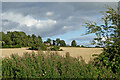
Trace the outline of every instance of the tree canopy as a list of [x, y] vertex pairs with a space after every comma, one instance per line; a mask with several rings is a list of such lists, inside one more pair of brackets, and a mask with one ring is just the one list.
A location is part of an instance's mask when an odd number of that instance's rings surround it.
[[32, 36], [28, 35], [27, 35], [23, 32], [16, 31], [12, 32], [8, 31], [6, 35], [4, 32], [1, 32], [0, 34], [2, 35], [2, 39], [0, 41], [2, 41], [2, 47], [27, 47], [28, 46], [29, 47], [35, 45], [40, 45], [42, 43], [42, 39], [39, 35], [37, 38], [34, 34]]
[[120, 68], [120, 17], [119, 8], [116, 9], [111, 7], [107, 7], [107, 9], [104, 13], [103, 11], [103, 17], [101, 19], [103, 20], [104, 24], [100, 25], [99, 25], [96, 23], [86, 23], [86, 25], [87, 29], [88, 29], [86, 34], [90, 34], [93, 33], [98, 37], [94, 38], [93, 43], [94, 44], [96, 44], [100, 46], [104, 46], [104, 50], [102, 54], [101, 52], [100, 56], [99, 54], [98, 57], [94, 59], [95, 61], [95, 65], [97, 65], [97, 63], [102, 62], [103, 65], [111, 68], [114, 73], [116, 73], [116, 72], [120, 74], [120, 70], [119, 72]]
[[74, 39], [71, 43], [72, 48], [73, 47], [76, 47], [77, 45], [76, 41]]

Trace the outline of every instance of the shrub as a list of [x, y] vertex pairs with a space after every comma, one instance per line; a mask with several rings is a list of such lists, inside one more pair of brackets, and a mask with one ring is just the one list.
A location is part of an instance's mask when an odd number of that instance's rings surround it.
[[31, 53], [33, 54], [24, 53], [24, 55], [25, 56], [21, 57], [15, 54], [10, 56], [12, 57], [11, 58], [7, 58], [3, 59], [2, 64], [2, 77], [5, 78], [120, 78], [120, 75], [116, 74], [118, 73], [113, 73], [110, 68], [108, 68], [104, 66], [100, 63], [96, 66], [94, 66], [92, 61], [87, 64], [85, 62], [81, 57], [75, 58], [71, 57], [68, 52], [67, 54], [66, 52], [66, 56], [64, 57], [61, 56], [56, 53], [52, 53], [44, 54], [41, 52], [37, 53], [39, 54]]
[[55, 45], [56, 46], [51, 47], [50, 50], [53, 51], [62, 51], [64, 50], [60, 49], [60, 47]]
[[39, 49], [44, 51], [47, 50], [47, 46], [45, 44], [41, 44], [40, 46], [35, 45], [28, 49], [31, 50], [38, 50]]
[[[119, 46], [112, 46], [108, 48], [103, 51], [104, 52], [99, 55], [96, 55], [98, 56], [94, 59], [95, 61], [95, 65], [99, 62], [101, 62], [103, 65], [108, 67], [112, 69], [111, 70], [115, 73], [119, 73], [120, 76], [120, 70], [119, 72], [120, 68], [120, 63], [119, 65], [120, 61], [119, 47], [120, 48]], [[110, 55], [110, 53], [111, 53], [111, 54]]]

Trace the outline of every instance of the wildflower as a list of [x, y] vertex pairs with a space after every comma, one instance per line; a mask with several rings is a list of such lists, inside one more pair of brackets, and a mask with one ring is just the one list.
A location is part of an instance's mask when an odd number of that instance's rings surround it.
[[44, 76], [44, 73], [43, 74]]
[[98, 63], [99, 65], [99, 62]]
[[109, 77], [112, 78], [112, 75]]
[[45, 71], [45, 73], [46, 73], [46, 72]]

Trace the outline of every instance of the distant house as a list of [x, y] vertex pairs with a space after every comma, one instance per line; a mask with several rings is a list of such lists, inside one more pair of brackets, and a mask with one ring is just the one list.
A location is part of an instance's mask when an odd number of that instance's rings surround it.
[[50, 46], [50, 43], [46, 42], [44, 42], [46, 45]]

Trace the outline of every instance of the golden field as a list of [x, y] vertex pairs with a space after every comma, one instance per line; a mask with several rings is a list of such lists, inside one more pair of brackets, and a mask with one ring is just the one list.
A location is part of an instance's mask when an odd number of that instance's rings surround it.
[[[101, 48], [86, 48], [72, 47], [62, 47], [60, 48], [64, 50], [62, 51], [57, 51], [58, 53], [59, 54], [64, 56], [66, 52], [69, 52], [70, 54], [70, 56], [75, 57], [82, 56], [85, 61], [87, 62], [91, 59], [89, 58], [92, 58], [92, 54], [100, 54], [101, 53], [103, 49]], [[2, 58], [7, 57], [8, 57], [12, 54], [17, 54], [21, 56], [23, 55], [23, 53], [29, 52], [27, 53], [32, 53], [33, 50], [27, 50], [27, 48], [2, 48], [4, 49], [0, 49], [0, 51], [2, 54]], [[39, 51], [34, 51], [36, 53]], [[54, 52], [53, 50], [52, 52]]]

